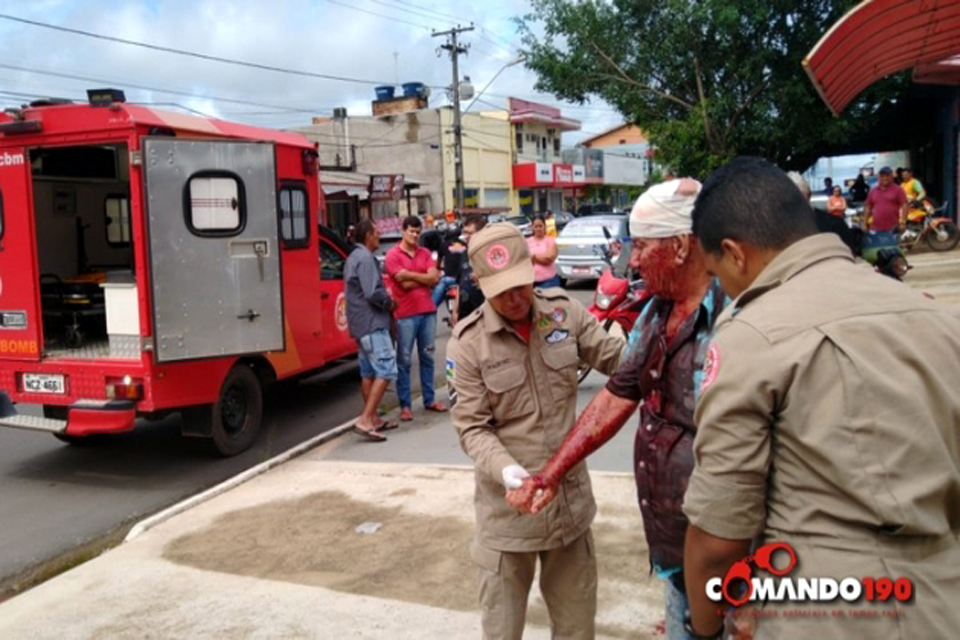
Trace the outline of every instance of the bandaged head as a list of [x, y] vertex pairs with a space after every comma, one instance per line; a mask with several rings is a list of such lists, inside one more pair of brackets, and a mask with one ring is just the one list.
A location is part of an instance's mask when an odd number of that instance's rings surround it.
[[630, 235], [634, 238], [668, 238], [692, 233], [692, 210], [701, 186], [699, 182], [690, 178], [682, 178], [668, 181], [652, 186], [638, 198], [631, 211], [629, 222]]

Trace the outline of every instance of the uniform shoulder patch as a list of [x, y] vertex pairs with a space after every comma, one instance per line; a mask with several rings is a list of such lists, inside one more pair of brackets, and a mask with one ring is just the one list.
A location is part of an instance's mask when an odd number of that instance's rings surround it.
[[534, 295], [546, 300], [570, 300], [569, 296], [566, 291], [558, 287], [546, 289], [534, 289]]
[[701, 396], [715, 380], [719, 370], [721, 361], [719, 348], [716, 343], [711, 343], [708, 349], [703, 365], [703, 376], [700, 389]]
[[453, 337], [459, 338], [469, 327], [477, 325], [483, 313], [483, 305], [473, 311], [465, 317], [458, 320], [452, 332]]

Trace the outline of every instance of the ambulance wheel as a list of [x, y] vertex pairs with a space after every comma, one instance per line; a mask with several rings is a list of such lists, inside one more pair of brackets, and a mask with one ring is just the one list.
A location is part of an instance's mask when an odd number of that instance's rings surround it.
[[231, 369], [222, 385], [219, 398], [212, 408], [211, 442], [216, 452], [225, 457], [236, 455], [248, 449], [255, 441], [261, 428], [263, 408], [263, 397], [260, 381], [249, 366], [238, 364]]

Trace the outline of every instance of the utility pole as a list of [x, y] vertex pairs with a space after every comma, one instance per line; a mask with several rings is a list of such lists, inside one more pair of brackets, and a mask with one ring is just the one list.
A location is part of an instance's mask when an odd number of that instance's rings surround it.
[[460, 33], [471, 31], [475, 28], [472, 23], [469, 27], [458, 27], [442, 32], [433, 32], [432, 37], [447, 36], [447, 42], [439, 48], [449, 51], [452, 62], [453, 82], [452, 89], [453, 95], [454, 121], [453, 129], [454, 135], [454, 156], [455, 172], [456, 206], [458, 213], [464, 206], [464, 190], [462, 152], [462, 138], [460, 92], [460, 83], [458, 67], [458, 55], [468, 53], [468, 46], [462, 46], [458, 44], [457, 37]]

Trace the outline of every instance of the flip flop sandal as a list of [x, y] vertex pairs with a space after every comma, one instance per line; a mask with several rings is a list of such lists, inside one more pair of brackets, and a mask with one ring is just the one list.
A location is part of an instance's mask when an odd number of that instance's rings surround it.
[[397, 422], [385, 421], [376, 427], [375, 431], [386, 431], [396, 429], [400, 426]]
[[399, 415], [400, 421], [413, 421], [413, 414], [411, 409], [402, 409]]
[[387, 438], [381, 434], [374, 431], [367, 430], [360, 427], [354, 426], [351, 431], [370, 442], [383, 442], [387, 441]]
[[435, 402], [427, 406], [425, 406], [425, 410], [429, 411], [438, 412], [447, 412], [448, 408], [440, 402]]

